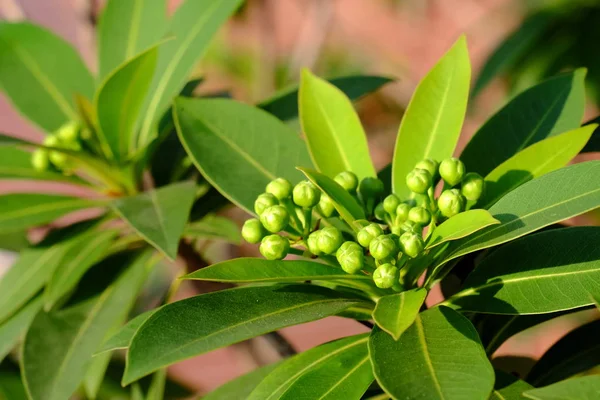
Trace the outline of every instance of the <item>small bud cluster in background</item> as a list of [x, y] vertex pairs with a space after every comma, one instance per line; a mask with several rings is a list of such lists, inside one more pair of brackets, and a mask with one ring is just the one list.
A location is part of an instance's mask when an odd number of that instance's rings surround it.
[[[448, 158], [439, 163], [430, 159], [420, 161], [406, 177], [406, 185], [412, 193], [408, 199], [401, 199], [394, 194], [385, 195], [384, 184], [380, 179], [370, 177], [359, 180], [353, 172], [345, 171], [334, 177], [335, 182], [354, 197], [364, 208], [367, 219], [353, 221], [353, 227], [337, 218], [337, 211], [332, 199], [309, 181], [303, 181], [294, 186], [284, 178], [277, 178], [267, 185], [266, 192], [258, 196], [255, 202], [254, 209], [258, 217], [246, 221], [242, 229], [242, 236], [250, 243], [260, 243], [260, 252], [268, 260], [279, 260], [291, 253], [320, 258], [329, 263], [334, 263], [350, 274], [362, 273], [371, 275], [377, 287], [402, 291], [402, 268], [424, 254], [425, 248], [424, 230], [427, 226], [428, 235], [443, 221], [473, 207], [484, 191], [484, 179], [476, 173], [466, 173], [464, 164], [456, 158]], [[444, 184], [443, 191], [436, 200], [434, 190], [441, 178]]]
[[[74, 151], [81, 151], [82, 147], [81, 145], [80, 130], [79, 124], [75, 122], [69, 122], [60, 128], [53, 134], [48, 134], [43, 142], [44, 147], [59, 148]], [[65, 153], [58, 151], [54, 151], [43, 148], [39, 148], [32, 153], [31, 159], [32, 165], [36, 170], [41, 172], [52, 168], [67, 173], [71, 173], [71, 167], [69, 158]]]

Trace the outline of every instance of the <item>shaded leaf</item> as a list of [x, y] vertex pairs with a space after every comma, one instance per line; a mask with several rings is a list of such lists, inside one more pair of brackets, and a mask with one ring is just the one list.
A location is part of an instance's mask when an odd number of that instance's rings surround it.
[[522, 394], [523, 392], [534, 388], [530, 384], [509, 374], [496, 370], [496, 379], [493, 392], [490, 397], [490, 400], [523, 400]]
[[8, 366], [0, 365], [0, 400], [29, 400], [18, 369], [15, 365], [14, 369], [10, 364]]
[[468, 52], [465, 38], [463, 35], [419, 83], [413, 95], [401, 122], [395, 147], [392, 168], [392, 182], [393, 192], [403, 198], [408, 196], [410, 192], [405, 183], [406, 176], [421, 159], [430, 158], [440, 160], [452, 156], [460, 134], [465, 114], [468, 99], [471, 70]]
[[552, 385], [541, 388], [530, 390], [524, 393], [525, 398], [537, 400], [594, 400], [599, 398], [600, 394], [600, 376], [588, 376], [570, 379], [556, 383]]
[[381, 387], [395, 399], [487, 399], [492, 390], [494, 382], [494, 371], [479, 341], [476, 330], [466, 318], [451, 309], [442, 306], [430, 309], [418, 315], [413, 325], [404, 332], [398, 341], [377, 327], [372, 331], [369, 342], [369, 350], [375, 376]]
[[[367, 355], [367, 343], [368, 337], [364, 335], [356, 335], [324, 344], [294, 356], [283, 362], [254, 389], [247, 400], [271, 400], [280, 398], [299, 380], [308, 381], [325, 366], [337, 360], [341, 361], [349, 354]], [[360, 397], [372, 380], [372, 375], [369, 371], [360, 378], [359, 385], [366, 383], [363, 389], [359, 387], [343, 396], [351, 399]]]
[[481, 209], [473, 209], [458, 214], [445, 221], [437, 227], [435, 229], [427, 241], [426, 248], [432, 248], [450, 241], [461, 239], [491, 225], [499, 224], [500, 222], [491, 215], [488, 211]]
[[583, 116], [585, 101], [585, 92], [584, 87], [585, 69], [579, 69], [574, 72], [561, 75], [545, 81], [525, 91], [516, 97], [488, 120], [475, 134], [462, 152], [460, 158], [465, 164], [467, 170], [475, 172], [485, 176], [495, 168], [521, 150], [541, 140], [579, 127]]
[[188, 224], [185, 229], [183, 235], [188, 238], [199, 239], [216, 239], [225, 240], [231, 243], [240, 244], [241, 236], [239, 228], [234, 222], [227, 218], [211, 214], [205, 217], [201, 220]]
[[259, 383], [264, 379], [275, 369], [281, 365], [281, 362], [277, 362], [257, 369], [241, 376], [228, 382], [201, 398], [204, 400], [218, 400], [241, 399], [247, 399], [250, 394]]
[[278, 177], [283, 177], [294, 183], [302, 179], [302, 175], [295, 170], [295, 166], [311, 166], [312, 164], [304, 143], [297, 134], [283, 123], [264, 111], [228, 99], [195, 99], [177, 98], [174, 107], [174, 118], [180, 140], [196, 166], [209, 182], [231, 201], [248, 212], [253, 214], [253, 205], [257, 196], [262, 193], [269, 182]]
[[158, 369], [184, 359], [218, 348], [288, 326], [311, 321], [335, 314], [353, 305], [359, 304], [360, 300], [353, 299], [325, 288], [307, 285], [277, 285], [258, 287], [245, 287], [210, 293], [169, 304], [160, 309], [144, 322], [133, 337], [128, 354], [128, 364], [122, 383], [127, 384]]
[[47, 132], [53, 132], [69, 121], [78, 119], [74, 94], [80, 94], [91, 99], [94, 92], [94, 81], [79, 55], [71, 46], [62, 39], [44, 28], [28, 23], [13, 23], [1, 22], [0, 27], [0, 87], [19, 111], [30, 120]]
[[382, 297], [378, 299], [377, 304], [373, 312], [373, 318], [379, 327], [392, 336], [394, 340], [398, 340], [404, 331], [410, 327], [414, 322], [427, 295], [427, 290], [423, 289], [414, 289]]
[[170, 258], [175, 259], [178, 249], [179, 242], [185, 228], [195, 196], [196, 187], [194, 182], [189, 181], [174, 184], [157, 189], [148, 191], [135, 196], [117, 199], [112, 204], [116, 212], [147, 241]]
[[36, 314], [38, 313], [42, 306], [41, 298], [37, 298], [32, 300], [26, 305], [7, 320], [0, 324], [0, 363], [4, 359], [15, 346], [19, 339], [24, 335]]
[[138, 315], [129, 321], [112, 336], [106, 340], [96, 354], [119, 349], [126, 349], [128, 348], [135, 333], [138, 329], [157, 309], [153, 309]]
[[344, 93], [333, 85], [315, 76], [305, 69], [303, 70], [299, 92], [299, 112], [301, 124], [314, 165], [324, 174], [332, 177], [343, 171], [352, 171], [361, 179], [368, 177], [374, 177], [376, 173], [371, 160], [365, 133], [359, 118], [355, 111], [351, 102]]

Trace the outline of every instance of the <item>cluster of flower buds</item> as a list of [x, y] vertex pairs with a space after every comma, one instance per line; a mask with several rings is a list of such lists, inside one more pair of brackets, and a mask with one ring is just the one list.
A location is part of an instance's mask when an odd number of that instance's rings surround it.
[[[75, 122], [69, 122], [61, 127], [53, 134], [48, 134], [42, 144], [46, 147], [67, 149], [74, 151], [81, 151], [81, 145], [79, 135], [80, 131], [79, 124]], [[70, 168], [68, 156], [62, 152], [49, 150], [41, 147], [33, 152], [31, 158], [32, 166], [39, 172], [47, 170], [52, 166], [53, 168], [67, 172]]]
[[[435, 229], [436, 224], [469, 208], [481, 197], [483, 190], [483, 178], [475, 173], [465, 173], [464, 164], [458, 159], [450, 158], [438, 163], [429, 159], [419, 162], [406, 178], [406, 184], [413, 195], [403, 200], [393, 194], [386, 195], [383, 182], [376, 178], [368, 177], [361, 180], [352, 172], [344, 171], [334, 177], [334, 181], [355, 198], [364, 209], [367, 219], [353, 221], [351, 227], [340, 219], [332, 218], [338, 215], [333, 200], [310, 182], [304, 180], [294, 187], [286, 179], [278, 178], [267, 184], [266, 192], [258, 196], [253, 209], [258, 217], [247, 220], [242, 229], [242, 236], [250, 243], [260, 243], [260, 253], [269, 260], [282, 259], [295, 248], [295, 253], [311, 257], [319, 257], [330, 263], [337, 263], [348, 274], [362, 273], [371, 275], [377, 287], [401, 290], [401, 269], [424, 253], [425, 243], [423, 238], [424, 228]], [[440, 177], [444, 182], [444, 191], [435, 200], [434, 189]]]

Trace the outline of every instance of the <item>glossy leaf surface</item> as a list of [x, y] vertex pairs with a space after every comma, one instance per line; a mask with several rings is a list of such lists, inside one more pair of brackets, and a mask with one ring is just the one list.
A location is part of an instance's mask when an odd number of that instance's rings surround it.
[[427, 291], [423, 289], [414, 289], [395, 294], [381, 297], [378, 301], [373, 313], [373, 317], [378, 326], [393, 337], [397, 341], [401, 334], [413, 324], [427, 295]]
[[501, 223], [491, 215], [488, 211], [481, 209], [473, 209], [458, 214], [450, 218], [437, 226], [427, 241], [426, 247], [431, 248], [450, 241], [461, 239], [489, 226]]
[[536, 400], [596, 400], [600, 395], [600, 376], [594, 375], [566, 380], [555, 384], [544, 387], [531, 390], [524, 393], [525, 398]]

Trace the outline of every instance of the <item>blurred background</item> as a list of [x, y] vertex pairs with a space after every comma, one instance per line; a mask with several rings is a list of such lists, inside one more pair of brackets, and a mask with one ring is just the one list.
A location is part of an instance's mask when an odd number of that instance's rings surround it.
[[[466, 34], [473, 68], [473, 95], [457, 151], [458, 155], [476, 129], [512, 96], [548, 76], [577, 67], [587, 67], [588, 103], [585, 121], [597, 117], [600, 88], [600, 53], [596, 50], [600, 39], [600, 2], [593, 0], [248, 0], [246, 4], [222, 30], [194, 74], [207, 80], [197, 89], [202, 93], [229, 93], [235, 99], [255, 104], [298, 81], [300, 68], [308, 67], [323, 78], [357, 74], [369, 74], [389, 77], [395, 80], [355, 104], [368, 134], [371, 153], [377, 167], [383, 167], [391, 160], [396, 133], [402, 114], [418, 82], [461, 34]], [[92, 71], [96, 70], [94, 29], [105, 2], [101, 0], [0, 0], [0, 19], [11, 21], [26, 19], [52, 30], [77, 48]], [[260, 339], [213, 352], [173, 366], [169, 374], [176, 380], [204, 393], [244, 372], [277, 359], [278, 353]], [[528, 365], [528, 358], [536, 358], [567, 331], [595, 316], [593, 312], [583, 311], [519, 335], [497, 351], [497, 362], [510, 371], [525, 371]], [[367, 330], [356, 322], [339, 318], [329, 319], [282, 330], [282, 334], [298, 352], [330, 340]], [[0, 132], [31, 139], [39, 138], [43, 134], [20, 117], [4, 97], [0, 94]], [[234, 256], [255, 254], [255, 245], [239, 248], [217, 246], [210, 252], [212, 261]], [[31, 188], [32, 182], [0, 182], [1, 193]], [[180, 298], [198, 293], [198, 287], [182, 285]], [[10, 253], [3, 253], [0, 270], [8, 268], [13, 258]], [[73, 194], [73, 187], [53, 185], [49, 190]], [[227, 214], [241, 221], [246, 217], [238, 210], [228, 210]], [[168, 10], [173, 11], [181, 0], [170, 0]], [[588, 218], [577, 222], [595, 223]], [[598, 153], [585, 156], [598, 158]]]

